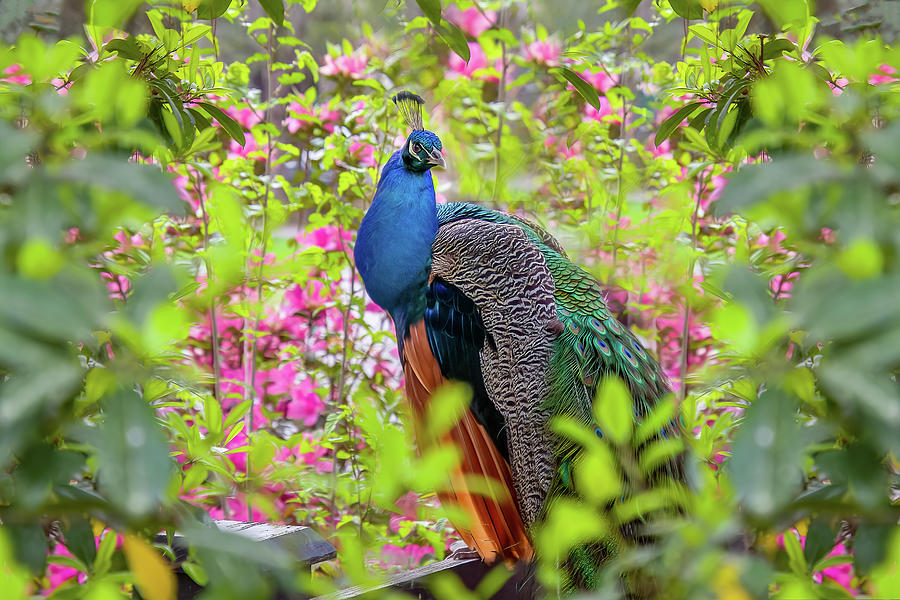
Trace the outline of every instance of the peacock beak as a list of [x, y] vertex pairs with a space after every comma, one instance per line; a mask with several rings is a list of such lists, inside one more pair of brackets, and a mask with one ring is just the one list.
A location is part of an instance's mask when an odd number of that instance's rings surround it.
[[440, 149], [434, 147], [428, 155], [427, 162], [430, 165], [442, 168], [446, 168], [446, 164]]

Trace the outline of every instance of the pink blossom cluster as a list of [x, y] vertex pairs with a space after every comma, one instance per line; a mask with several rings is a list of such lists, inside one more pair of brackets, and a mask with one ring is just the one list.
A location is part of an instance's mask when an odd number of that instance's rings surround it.
[[464, 10], [459, 9], [454, 3], [447, 6], [443, 14], [445, 18], [456, 25], [467, 35], [472, 38], [478, 38], [481, 34], [494, 26], [497, 21], [497, 15], [496, 11], [490, 10], [480, 10], [475, 7], [471, 7]]
[[348, 79], [359, 79], [363, 77], [368, 65], [368, 58], [364, 49], [358, 49], [348, 54], [339, 54], [335, 56], [331, 54], [326, 54], [323, 59], [325, 64], [319, 68], [319, 73], [326, 76], [341, 77]]
[[477, 42], [468, 42], [468, 46], [470, 53], [470, 57], [468, 62], [458, 55], [453, 52], [448, 58], [448, 67], [453, 74], [467, 78], [495, 82], [499, 81], [498, 75], [502, 70], [502, 64], [499, 58], [490, 63], [481, 45]]
[[[822, 583], [825, 578], [829, 579], [836, 583], [853, 596], [860, 596], [861, 590], [852, 584], [855, 577], [852, 560], [852, 553], [846, 546], [843, 541], [838, 541], [825, 558], [842, 557], [847, 556], [847, 562], [827, 567], [813, 574], [813, 580], [817, 583]], [[776, 539], [780, 549], [785, 547], [784, 539], [785, 535], [792, 535], [799, 541], [801, 548], [805, 548], [806, 535], [800, 533], [797, 528], [792, 528], [783, 534], [779, 534]]]

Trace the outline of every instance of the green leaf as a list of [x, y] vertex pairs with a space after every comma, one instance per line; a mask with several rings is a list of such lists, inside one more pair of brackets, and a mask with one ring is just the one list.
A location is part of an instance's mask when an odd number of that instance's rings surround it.
[[117, 52], [120, 57], [132, 60], [140, 60], [143, 56], [143, 52], [140, 46], [134, 37], [130, 36], [125, 38], [116, 38], [107, 43], [102, 49], [107, 52]]
[[76, 557], [86, 565], [92, 566], [94, 562], [97, 552], [94, 534], [90, 519], [82, 515], [72, 515], [64, 520], [62, 529], [66, 548]]
[[636, 430], [634, 437], [635, 444], [640, 444], [653, 437], [659, 435], [660, 431], [668, 427], [676, 411], [674, 400], [672, 395], [667, 395], [654, 406], [652, 412], [641, 421]]
[[283, 0], [259, 0], [261, 5], [271, 20], [281, 27], [284, 23], [284, 16], [285, 10]]
[[119, 28], [135, 11], [143, 2], [140, 0], [92, 0], [87, 3], [90, 7], [90, 23], [93, 25], [99, 25], [105, 27]]
[[883, 524], [867, 523], [862, 523], [858, 528], [853, 538], [853, 563], [857, 574], [866, 575], [874, 568], [885, 560], [888, 549], [891, 534], [899, 529], [895, 526], [887, 526]]
[[128, 514], [136, 516], [147, 516], [159, 510], [160, 505], [165, 503], [165, 492], [173, 471], [166, 440], [149, 406], [132, 391], [121, 390], [102, 403], [105, 417], [96, 440], [100, 487], [119, 509]]
[[804, 557], [807, 565], [814, 565], [831, 551], [835, 544], [836, 532], [834, 528], [832, 518], [826, 515], [818, 515], [809, 523], [805, 544], [803, 550]]
[[210, 432], [217, 434], [222, 432], [222, 410], [218, 400], [216, 400], [214, 396], [209, 395], [204, 400], [204, 414], [206, 425]]
[[195, 124], [198, 130], [202, 131], [213, 126], [210, 119], [199, 111], [194, 108], [187, 108], [187, 111], [192, 115]]
[[668, 0], [674, 12], [681, 17], [690, 20], [697, 20], [703, 18], [703, 8], [701, 5], [699, 0]]
[[76, 182], [112, 191], [121, 192], [151, 207], [160, 208], [171, 213], [184, 214], [184, 203], [178, 196], [169, 176], [161, 171], [159, 167], [128, 162], [120, 156], [99, 154], [90, 154], [83, 159], [66, 163], [56, 175], [57, 179], [64, 182]]
[[843, 171], [830, 161], [817, 159], [811, 155], [785, 155], [765, 164], [750, 165], [742, 168], [732, 176], [719, 201], [713, 204], [713, 212], [719, 216], [733, 212], [738, 212], [763, 200], [779, 192], [787, 192], [811, 185], [837, 180], [843, 176]]
[[791, 398], [777, 390], [768, 390], [755, 400], [747, 410], [742, 427], [736, 431], [732, 457], [728, 462], [727, 469], [747, 513], [761, 517], [771, 516], [788, 503], [801, 486], [803, 472], [801, 466], [806, 437], [798, 426], [794, 404]]
[[537, 544], [549, 556], [566, 556], [571, 549], [582, 543], [600, 538], [609, 530], [609, 526], [597, 511], [587, 505], [579, 503], [570, 498], [562, 497], [551, 503], [547, 520], [537, 533]]
[[585, 499], [597, 505], [603, 505], [619, 496], [622, 488], [622, 479], [614, 456], [609, 446], [602, 444], [595, 444], [586, 449], [574, 466], [572, 476], [576, 488]]
[[449, 382], [442, 385], [432, 396], [428, 405], [426, 418], [427, 436], [437, 439], [457, 423], [467, 409], [471, 401], [472, 391], [470, 385], [460, 382]]
[[561, 68], [552, 69], [551, 72], [560, 75], [573, 85], [577, 92], [592, 106], [596, 109], [600, 110], [600, 104], [598, 92], [594, 87], [586, 81], [576, 72], [566, 67], [559, 67]]
[[223, 111], [215, 105], [205, 102], [196, 103], [221, 125], [232, 139], [242, 146], [246, 143], [244, 132], [241, 126]]
[[42, 574], [45, 568], [47, 552], [47, 541], [42, 527], [38, 522], [25, 524], [5, 522], [3, 527], [12, 539], [17, 561], [28, 568], [34, 574]]
[[217, 18], [227, 11], [231, 4], [232, 0], [200, 0], [200, 3], [197, 9], [197, 18], [200, 19], [209, 20]]
[[117, 536], [115, 532], [108, 530], [102, 534], [102, 538], [96, 553], [93, 569], [96, 576], [102, 576], [108, 572], [112, 563], [112, 557], [115, 551], [117, 542]]
[[470, 50], [464, 33], [455, 24], [445, 21], [435, 26], [441, 38], [448, 46], [455, 53], [467, 63], [470, 59]]
[[439, 25], [441, 22], [441, 4], [440, 0], [416, 0], [416, 2], [423, 14], [435, 25]]
[[803, 555], [803, 551], [796, 533], [792, 530], [789, 530], [784, 533], [783, 537], [785, 548], [789, 561], [789, 568], [795, 573], [799, 575], [804, 575], [807, 571], [807, 564]]
[[34, 279], [49, 279], [62, 268], [65, 258], [59, 251], [45, 240], [39, 237], [34, 237], [27, 240], [20, 248], [16, 263], [19, 272], [22, 276]]
[[630, 440], [634, 423], [632, 403], [630, 395], [623, 381], [615, 376], [606, 376], [598, 388], [593, 407], [594, 416], [604, 435], [617, 444], [625, 444]]
[[796, 45], [788, 39], [782, 38], [776, 38], [766, 41], [763, 45], [763, 52], [762, 50], [763, 59], [766, 60], [778, 57], [787, 52], [793, 52], [797, 50]]
[[662, 122], [655, 136], [654, 143], [658, 146], [671, 136], [684, 119], [688, 118], [698, 108], [705, 104], [702, 102], [692, 102], [682, 107], [671, 116]]

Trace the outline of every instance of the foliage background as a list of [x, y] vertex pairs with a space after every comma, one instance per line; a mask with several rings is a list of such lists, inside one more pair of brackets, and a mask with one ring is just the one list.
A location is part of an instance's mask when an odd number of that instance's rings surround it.
[[[354, 230], [374, 192], [378, 170], [406, 134], [388, 99], [398, 89], [412, 88], [429, 99], [427, 123], [443, 139], [451, 169], [437, 174], [439, 201], [475, 201], [535, 218], [561, 239], [573, 258], [609, 285], [609, 301], [661, 361], [674, 389], [659, 418], [679, 412], [692, 458], [692, 493], [675, 497], [652, 490], [610, 512], [597, 492], [553, 510], [538, 543], [560, 551], [601, 533], [613, 521], [679, 504], [680, 516], [661, 519], [659, 543], [625, 550], [610, 566], [602, 597], [622, 595], [619, 575], [650, 564], [670, 598], [898, 596], [897, 463], [900, 420], [898, 262], [897, 51], [890, 45], [899, 21], [891, 3], [864, 3], [849, 11], [841, 2], [625, 2], [561, 11], [559, 3], [466, 2], [448, 3], [184, 2], [97, 2], [4, 4], [0, 23], [10, 44], [0, 48], [0, 248], [0, 450], [0, 550], [4, 596], [115, 598], [141, 591], [146, 598], [167, 598], [173, 582], [151, 541], [156, 530], [179, 528], [193, 544], [183, 568], [216, 598], [264, 597], [274, 584], [321, 591], [445, 557], [454, 536], [432, 494], [454, 450], [440, 447], [416, 455], [405, 427], [396, 348], [386, 316], [366, 299], [351, 261]], [[284, 554], [262, 552], [199, 526], [206, 517], [308, 524], [339, 546], [339, 558], [305, 580]], [[638, 486], [639, 475], [612, 465], [594, 475], [618, 488]], [[440, 597], [464, 597], [450, 578], [434, 584]], [[628, 426], [620, 454], [643, 433]], [[538, 577], [552, 586], [553, 565], [542, 565]]]

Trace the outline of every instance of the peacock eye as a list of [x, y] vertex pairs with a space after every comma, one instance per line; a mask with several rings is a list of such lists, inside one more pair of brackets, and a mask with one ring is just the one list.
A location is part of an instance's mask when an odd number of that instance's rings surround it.
[[417, 155], [422, 151], [422, 149], [421, 145], [417, 142], [413, 142], [411, 146], [411, 152]]

